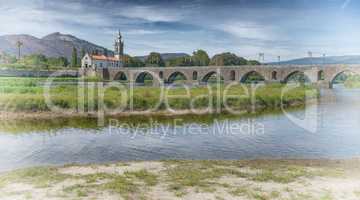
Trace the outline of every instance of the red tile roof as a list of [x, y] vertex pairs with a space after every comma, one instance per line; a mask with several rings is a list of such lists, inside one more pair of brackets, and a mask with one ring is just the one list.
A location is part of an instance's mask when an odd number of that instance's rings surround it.
[[95, 60], [99, 60], [112, 61], [118, 61], [120, 60], [115, 57], [109, 57], [102, 55], [92, 55], [91, 58]]

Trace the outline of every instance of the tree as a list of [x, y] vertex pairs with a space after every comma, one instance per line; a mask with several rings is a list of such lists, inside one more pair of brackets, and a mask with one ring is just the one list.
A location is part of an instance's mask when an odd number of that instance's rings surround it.
[[33, 67], [38, 68], [48, 68], [48, 60], [45, 55], [39, 54], [31, 54], [33, 55], [23, 56], [23, 58], [17, 62], [20, 64], [24, 64], [24, 65]]
[[67, 67], [69, 63], [68, 64], [68, 60], [64, 57], [62, 57], [56, 58], [51, 57], [46, 60], [48, 60], [47, 64], [48, 62], [48, 65], [58, 67]]
[[67, 67], [69, 64], [69, 62], [67, 58], [65, 57], [59, 57], [59, 62], [60, 66]]
[[77, 67], [78, 65], [78, 63], [77, 50], [74, 46], [72, 52], [71, 66], [73, 67]]
[[23, 43], [21, 41], [17, 41], [16, 44], [16, 45], [18, 49], [18, 59], [22, 58], [21, 57], [21, 46], [23, 46]]
[[198, 50], [194, 52], [193, 51], [192, 61], [193, 65], [198, 66], [208, 66], [210, 62], [210, 59], [206, 51], [199, 49], [201, 50]]
[[6, 63], [13, 64], [17, 62], [19, 60], [15, 57], [17, 56], [13, 56], [8, 54], [4, 52], [5, 53], [0, 54], [0, 63], [3, 62], [1, 63]]
[[147, 58], [145, 62], [146, 66], [147, 66], [164, 67], [165, 65], [165, 64], [160, 54], [160, 53], [155, 52], [151, 52], [149, 56]]
[[108, 49], [105, 48], [103, 51], [103, 55], [107, 57], [108, 55]]
[[96, 49], [94, 50], [93, 50], [92, 54], [95, 55], [99, 55], [99, 51], [100, 50]]
[[84, 58], [84, 57], [86, 53], [85, 49], [83, 48], [81, 48], [81, 59]]
[[192, 65], [192, 60], [191, 56], [182, 56], [184, 57], [173, 58], [168, 60], [166, 63], [167, 66], [192, 66], [193, 64]]
[[220, 54], [218, 54], [212, 57], [210, 65], [221, 66], [225, 66], [242, 65], [246, 65], [248, 61], [247, 60], [232, 53], [228, 52]]
[[254, 60], [251, 60], [247, 61], [247, 64], [250, 65], [260, 65], [262, 64], [258, 61]]
[[128, 55], [124, 55], [124, 66], [127, 67], [144, 67], [145, 65], [146, 64], [139, 59], [134, 57], [132, 57]]

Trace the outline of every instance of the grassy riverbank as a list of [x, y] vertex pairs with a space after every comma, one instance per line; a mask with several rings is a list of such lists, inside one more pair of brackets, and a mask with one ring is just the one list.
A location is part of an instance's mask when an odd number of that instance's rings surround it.
[[[82, 86], [78, 86], [76, 79], [67, 78], [55, 79], [53, 86], [49, 91], [49, 100], [57, 107], [67, 112], [74, 114], [81, 110], [87, 112], [101, 110], [106, 108], [109, 113], [117, 109], [117, 111], [111, 114], [128, 113], [135, 113], [145, 111], [150, 111], [155, 113], [160, 111], [165, 112], [171, 110], [176, 110], [181, 113], [192, 108], [198, 110], [204, 110], [211, 106], [212, 111], [226, 111], [226, 106], [228, 110], [239, 111], [249, 111], [255, 108], [255, 110], [280, 108], [281, 104], [286, 107], [293, 105], [303, 105], [305, 102], [305, 97], [312, 98], [316, 98], [318, 94], [317, 90], [309, 86], [301, 86], [284, 92], [284, 85], [278, 84], [274, 84], [259, 86], [255, 89], [247, 85], [235, 85], [229, 88], [223, 85], [207, 87], [205, 86], [191, 87], [188, 91], [181, 87], [161, 89], [157, 87], [136, 87], [132, 90], [125, 86], [121, 88], [113, 87], [108, 87], [104, 88], [98, 86], [96, 80], [88, 80]], [[45, 92], [43, 85], [46, 79], [17, 78], [0, 78], [0, 112], [33, 112], [44, 113], [52, 111], [46, 101], [44, 96]], [[164, 98], [161, 98], [162, 93]]]
[[351, 88], [360, 88], [360, 75], [354, 75], [352, 76], [351, 76], [346, 80], [344, 84], [346, 86], [344, 87]]
[[360, 198], [360, 160], [339, 160], [335, 161], [325, 160], [254, 160], [252, 161], [158, 161], [115, 163], [100, 165], [88, 165], [84, 166], [72, 165], [61, 167], [38, 167], [18, 170], [0, 174], [0, 199], [7, 199], [146, 199], [211, 199], [215, 200], [230, 199], [268, 200], [272, 199], [291, 200], [334, 200], [338, 199], [347, 200]]

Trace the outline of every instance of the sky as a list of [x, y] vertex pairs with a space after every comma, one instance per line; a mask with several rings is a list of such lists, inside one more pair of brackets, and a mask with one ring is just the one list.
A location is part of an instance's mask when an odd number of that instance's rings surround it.
[[50, 33], [57, 32], [73, 35], [113, 50], [113, 43], [117, 30], [121, 30], [125, 41], [125, 52], [131, 55], [145, 55], [153, 51], [164, 53], [169, 52], [182, 52], [191, 54], [195, 49], [204, 49], [211, 55], [224, 52], [231, 52], [249, 59], [258, 59], [258, 53], [264, 53], [266, 62], [277, 60], [280, 55], [282, 60], [308, 56], [306, 52], [313, 51], [313, 56], [332, 55], [349, 55], [360, 54], [360, 2], [355, 0], [152, 0], [42, 0], [0, 0], [0, 35], [11, 34], [29, 34], [40, 38]]

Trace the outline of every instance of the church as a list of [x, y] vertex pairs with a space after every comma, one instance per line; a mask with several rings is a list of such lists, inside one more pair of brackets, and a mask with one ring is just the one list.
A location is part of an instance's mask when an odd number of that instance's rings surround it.
[[82, 59], [81, 62], [81, 67], [84, 68], [91, 68], [95, 69], [100, 68], [114, 68], [123, 67], [124, 65], [123, 61], [124, 51], [124, 42], [122, 38], [121, 32], [119, 31], [118, 35], [115, 41], [114, 48], [114, 56], [98, 55], [91, 54], [87, 53], [85, 55]]

